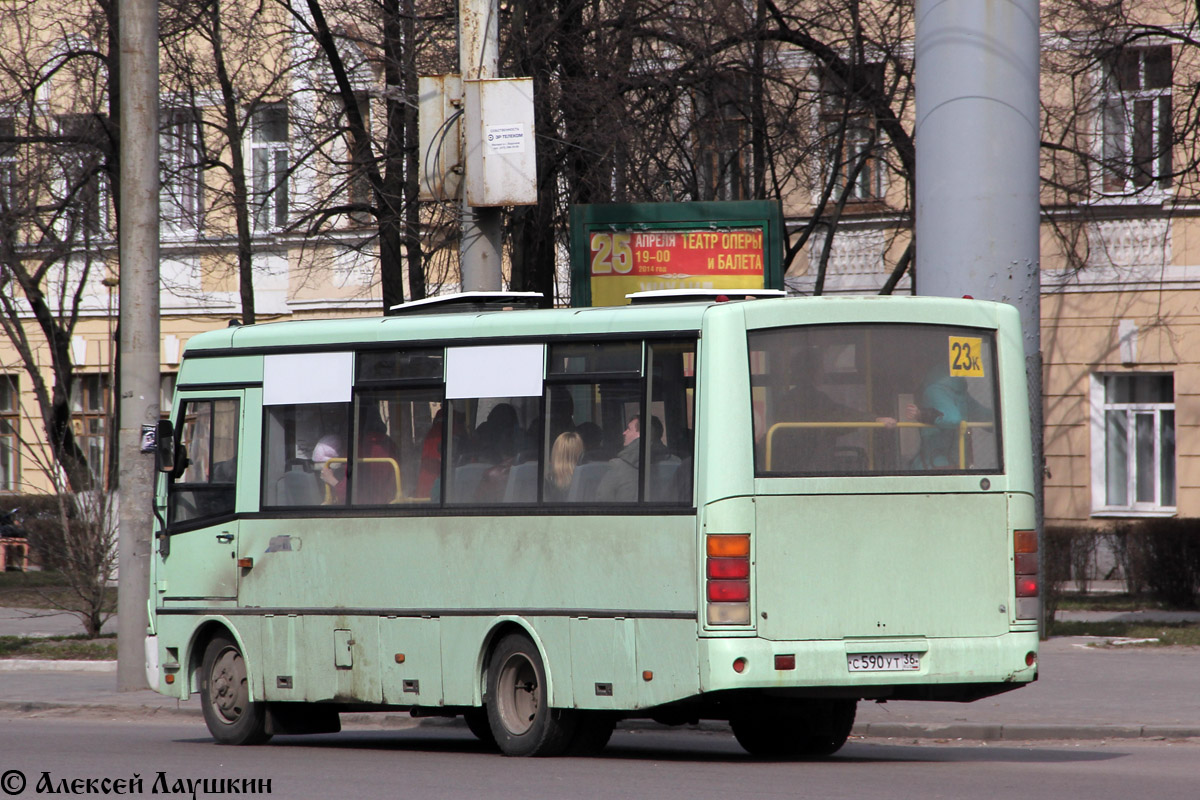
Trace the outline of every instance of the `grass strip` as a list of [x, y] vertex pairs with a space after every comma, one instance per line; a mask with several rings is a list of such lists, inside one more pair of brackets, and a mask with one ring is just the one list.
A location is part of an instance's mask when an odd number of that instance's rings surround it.
[[1113, 639], [1157, 639], [1157, 642], [1147, 642], [1145, 646], [1200, 646], [1200, 626], [1193, 623], [1135, 623], [1108, 621], [1103, 622], [1055, 621], [1048, 626], [1048, 635], [1053, 636], [1086, 636]]
[[95, 639], [89, 639], [81, 634], [68, 636], [46, 637], [0, 636], [0, 658], [17, 658], [63, 660], [115, 660], [117, 656], [117, 641], [115, 635], [105, 635]]

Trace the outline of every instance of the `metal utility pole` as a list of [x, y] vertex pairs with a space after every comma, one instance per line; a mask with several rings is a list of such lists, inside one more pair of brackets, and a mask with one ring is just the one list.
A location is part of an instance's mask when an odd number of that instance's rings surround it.
[[[462, 220], [460, 255], [463, 291], [495, 291], [501, 288], [502, 239], [500, 207], [471, 207], [465, 189], [461, 202]], [[498, 12], [496, 0], [459, 0], [459, 67], [463, 80], [490, 79], [498, 77]]]
[[914, 282], [918, 294], [996, 300], [1017, 306], [1022, 320], [1033, 439], [1035, 499], [1039, 532], [1043, 521], [1043, 432], [1040, 327], [1039, 222], [1040, 213], [1039, 0], [917, 0], [915, 63], [916, 105], [916, 266]]
[[120, 195], [119, 258], [120, 266], [120, 419], [118, 457], [121, 500], [119, 515], [118, 690], [126, 691], [146, 688], [143, 641], [146, 630], [153, 500], [155, 475], [153, 457], [140, 452], [143, 425], [157, 424], [160, 411], [159, 229], [158, 96], [158, 0], [118, 0], [120, 58], [119, 65]]

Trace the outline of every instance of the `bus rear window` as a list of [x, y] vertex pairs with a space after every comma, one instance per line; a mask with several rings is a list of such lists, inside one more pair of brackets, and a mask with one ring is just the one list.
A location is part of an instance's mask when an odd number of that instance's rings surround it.
[[855, 324], [789, 327], [755, 331], [749, 334], [756, 468], [758, 476], [831, 476], [972, 473], [995, 473], [1002, 469], [994, 331], [933, 325]]

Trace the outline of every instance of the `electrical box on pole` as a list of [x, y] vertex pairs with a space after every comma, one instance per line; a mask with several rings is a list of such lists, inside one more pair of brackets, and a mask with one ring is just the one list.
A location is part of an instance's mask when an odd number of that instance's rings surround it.
[[533, 78], [464, 80], [465, 109], [464, 122], [466, 169], [466, 203], [474, 207], [533, 205], [537, 203], [537, 176], [534, 132]]
[[452, 201], [459, 198], [464, 167], [462, 162], [460, 118], [463, 112], [462, 83], [459, 74], [419, 77], [418, 98], [420, 171], [420, 201]]

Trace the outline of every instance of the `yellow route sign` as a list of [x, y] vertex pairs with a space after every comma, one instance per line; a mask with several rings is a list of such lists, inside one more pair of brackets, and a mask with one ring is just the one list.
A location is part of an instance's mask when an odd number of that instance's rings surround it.
[[984, 371], [982, 359], [982, 338], [950, 336], [949, 341], [949, 367], [951, 376], [964, 377], [984, 377]]

